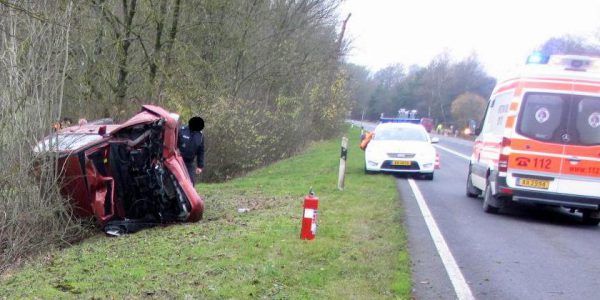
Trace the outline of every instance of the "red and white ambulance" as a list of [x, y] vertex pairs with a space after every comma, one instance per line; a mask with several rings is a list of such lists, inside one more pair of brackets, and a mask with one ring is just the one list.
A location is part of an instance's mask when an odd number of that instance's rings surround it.
[[600, 223], [600, 58], [568, 55], [558, 55], [547, 57], [535, 55], [528, 60], [528, 64], [508, 79], [499, 82], [491, 95], [482, 125], [478, 130], [470, 162], [466, 188], [467, 197], [476, 197], [483, 194], [483, 211], [495, 213], [508, 201], [565, 207], [582, 213], [584, 223], [594, 225]]

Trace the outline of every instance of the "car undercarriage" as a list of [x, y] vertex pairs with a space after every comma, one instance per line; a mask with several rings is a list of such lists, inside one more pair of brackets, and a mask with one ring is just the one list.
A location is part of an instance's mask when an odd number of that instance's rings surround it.
[[[163, 149], [163, 134], [164, 118], [148, 124], [143, 124], [124, 129], [117, 133], [112, 141], [94, 151], [88, 157], [104, 183], [107, 190], [103, 205], [103, 215], [112, 216], [105, 225], [105, 232], [115, 234], [136, 231], [141, 228], [157, 224], [184, 221], [188, 218], [191, 209], [190, 204], [174, 175], [164, 166]], [[112, 189], [111, 182], [114, 182], [114, 193]], [[112, 176], [112, 181], [104, 179]]]

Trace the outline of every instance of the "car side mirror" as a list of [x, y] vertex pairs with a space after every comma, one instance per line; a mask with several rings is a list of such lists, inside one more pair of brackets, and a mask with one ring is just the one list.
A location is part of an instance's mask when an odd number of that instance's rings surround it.
[[432, 137], [431, 139], [431, 143], [439, 143], [439, 138], [437, 137]]

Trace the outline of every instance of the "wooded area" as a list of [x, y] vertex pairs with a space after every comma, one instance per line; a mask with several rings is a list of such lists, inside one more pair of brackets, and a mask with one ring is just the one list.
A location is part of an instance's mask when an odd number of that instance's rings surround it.
[[349, 108], [342, 65], [346, 44], [339, 32], [342, 24], [336, 13], [338, 0], [266, 1], [215, 0], [195, 1], [167, 0], [20, 1], [0, 0], [0, 152], [3, 156], [0, 165], [0, 273], [12, 260], [72, 241], [82, 236], [85, 229], [73, 219], [70, 210], [58, 193], [53, 163], [34, 167], [35, 154], [32, 150], [37, 141], [52, 131], [52, 123], [66, 117], [73, 119], [110, 117], [122, 122], [147, 103], [157, 104], [181, 114], [184, 122], [193, 115], [201, 115], [206, 121], [206, 166], [203, 181], [223, 180], [299, 152], [308, 142], [338, 135]]
[[372, 77], [365, 77], [365, 69], [359, 66], [352, 66], [353, 74], [362, 81], [362, 85], [351, 85], [359, 88], [357, 102], [352, 112], [352, 118], [377, 120], [382, 112], [387, 117], [396, 117], [400, 108], [419, 111], [417, 117], [428, 117], [434, 119], [436, 123], [442, 123], [446, 125], [457, 125], [461, 126], [465, 124], [458, 124], [451, 111], [452, 102], [460, 95], [466, 92], [477, 94], [485, 98], [489, 96], [495, 84], [495, 80], [485, 72], [477, 57], [473, 55], [457, 62], [451, 60], [447, 53], [442, 53], [433, 59], [427, 67], [413, 66], [407, 68], [402, 65], [393, 65], [379, 71]]
[[[0, 0], [0, 182], [0, 271], [20, 257], [79, 239], [85, 230], [72, 216], [68, 206], [58, 193], [55, 165], [33, 166], [36, 156], [31, 148], [43, 137], [52, 132], [51, 124], [65, 117], [93, 119], [107, 117], [122, 121], [140, 109], [141, 104], [156, 104], [181, 114], [184, 121], [197, 114], [206, 120], [206, 166], [202, 181], [221, 181], [297, 153], [312, 141], [338, 136], [350, 111], [353, 118], [377, 119], [380, 113], [392, 116], [401, 108], [418, 109], [421, 114], [449, 124], [456, 121], [452, 115], [452, 101], [466, 91], [487, 98], [495, 81], [486, 74], [475, 55], [455, 63], [447, 54], [438, 55], [427, 67], [394, 65], [379, 71], [372, 76], [367, 68], [343, 62], [349, 44], [343, 37], [343, 25], [349, 19], [336, 13], [341, 0], [148, 0], [30, 1]], [[558, 40], [543, 46], [553, 50], [576, 49], [587, 51], [578, 40]]]
[[335, 12], [339, 1], [306, 0], [300, 1], [226, 1], [218, 0], [196, 1], [167, 0], [155, 1], [115, 1], [96, 0], [76, 5], [74, 9], [71, 55], [65, 88], [65, 101], [63, 115], [78, 118], [112, 117], [122, 119], [138, 109], [142, 103], [154, 103], [181, 114], [184, 122], [193, 115], [200, 115], [206, 120], [207, 165], [203, 180], [222, 180], [292, 154], [308, 142], [337, 134], [349, 107], [344, 92], [345, 81], [340, 68], [345, 44], [337, 33], [341, 23]]

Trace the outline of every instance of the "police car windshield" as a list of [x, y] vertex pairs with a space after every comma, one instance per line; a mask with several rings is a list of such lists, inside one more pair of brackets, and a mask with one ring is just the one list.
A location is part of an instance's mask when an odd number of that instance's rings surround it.
[[389, 140], [412, 141], [417, 141], [428, 142], [427, 135], [424, 130], [420, 130], [416, 128], [397, 128], [389, 127], [387, 128], [379, 128], [375, 130], [374, 140]]
[[564, 94], [540, 93], [529, 93], [525, 96], [516, 130], [523, 135], [538, 140], [563, 144], [588, 145], [596, 145], [600, 144], [600, 98], [598, 97]]

